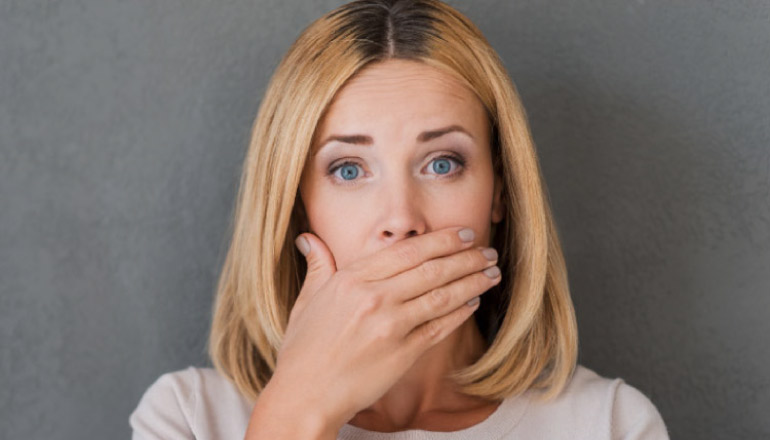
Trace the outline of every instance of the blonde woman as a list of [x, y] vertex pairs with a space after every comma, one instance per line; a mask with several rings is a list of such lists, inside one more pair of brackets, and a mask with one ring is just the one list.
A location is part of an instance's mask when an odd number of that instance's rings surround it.
[[213, 368], [190, 368], [164, 374], [147, 390], [130, 418], [134, 439], [553, 439], [667, 439], [666, 426], [652, 402], [641, 392], [619, 379], [604, 378], [577, 363], [577, 328], [563, 256], [525, 114], [517, 93], [498, 57], [477, 28], [465, 16], [438, 0], [361, 0], [344, 5], [313, 22], [297, 39], [273, 75], [255, 122], [239, 188], [230, 245], [218, 285], [209, 344]]

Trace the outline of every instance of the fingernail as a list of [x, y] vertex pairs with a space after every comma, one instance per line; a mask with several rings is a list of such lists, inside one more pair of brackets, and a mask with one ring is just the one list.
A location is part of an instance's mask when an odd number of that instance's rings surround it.
[[480, 302], [480, 297], [477, 296], [470, 300], [465, 303], [469, 306], [474, 306]]
[[490, 278], [495, 278], [501, 274], [500, 270], [497, 266], [493, 266], [484, 270], [485, 275], [486, 275]]
[[469, 228], [464, 228], [458, 232], [458, 234], [460, 238], [463, 242], [469, 242], [473, 241], [475, 235], [473, 230]]
[[491, 261], [492, 261], [498, 258], [498, 254], [496, 250], [493, 248], [486, 248], [481, 251], [485, 258]]
[[308, 241], [305, 237], [300, 235], [295, 241], [295, 243], [297, 247], [302, 254], [306, 256], [308, 253], [310, 249], [310, 245]]

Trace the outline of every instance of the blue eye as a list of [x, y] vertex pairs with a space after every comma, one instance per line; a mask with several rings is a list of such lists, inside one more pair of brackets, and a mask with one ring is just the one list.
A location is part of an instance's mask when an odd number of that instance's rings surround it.
[[[459, 176], [463, 171], [465, 167], [465, 161], [462, 156], [455, 154], [444, 154], [434, 158], [433, 163], [431, 168], [440, 176], [443, 178], [453, 178]], [[454, 171], [452, 171], [452, 162], [455, 163]]]
[[358, 168], [359, 166], [355, 163], [350, 161], [346, 161], [330, 169], [329, 174], [334, 175], [337, 170], [341, 170], [341, 180], [348, 182], [354, 180], [358, 175]]
[[451, 169], [451, 165], [450, 158], [442, 156], [436, 159], [433, 163], [433, 171], [439, 174], [444, 174], [448, 173]]
[[[431, 161], [432, 163], [428, 168], [432, 170], [435, 174], [444, 178], [455, 177], [461, 173], [465, 163], [464, 159], [458, 155], [452, 154], [445, 154], [436, 157]], [[333, 181], [345, 185], [354, 183], [359, 174], [360, 165], [353, 161], [348, 160], [331, 167], [328, 171], [328, 175], [330, 175]], [[455, 171], [459, 168], [462, 170], [452, 172], [452, 162], [455, 163]], [[340, 174], [336, 173], [340, 170]]]

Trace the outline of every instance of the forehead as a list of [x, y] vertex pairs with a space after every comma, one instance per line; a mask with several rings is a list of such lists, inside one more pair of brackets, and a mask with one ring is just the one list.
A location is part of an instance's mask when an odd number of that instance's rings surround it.
[[379, 129], [424, 130], [458, 122], [469, 130], [480, 132], [486, 129], [487, 120], [483, 105], [474, 92], [453, 76], [437, 68], [418, 61], [392, 59], [367, 66], [351, 78], [334, 97], [324, 117], [319, 124], [319, 134], [323, 135], [338, 130], [348, 129], [375, 132]]

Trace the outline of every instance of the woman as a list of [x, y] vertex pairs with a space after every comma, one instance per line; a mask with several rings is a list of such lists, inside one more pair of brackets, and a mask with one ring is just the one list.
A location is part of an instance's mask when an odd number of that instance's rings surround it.
[[135, 438], [260, 439], [481, 439], [485, 438], [668, 439], [663, 419], [646, 396], [620, 379], [608, 380], [577, 363], [577, 329], [562, 252], [544, 188], [524, 109], [501, 63], [478, 29], [463, 15], [439, 1], [362, 0], [346, 4], [313, 22], [292, 46], [272, 78], [255, 123], [238, 193], [232, 240], [218, 286], [209, 349], [215, 369], [194, 367], [162, 375], [147, 391], [130, 418]]

